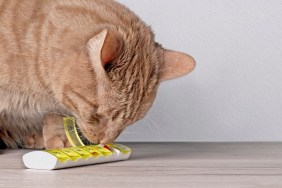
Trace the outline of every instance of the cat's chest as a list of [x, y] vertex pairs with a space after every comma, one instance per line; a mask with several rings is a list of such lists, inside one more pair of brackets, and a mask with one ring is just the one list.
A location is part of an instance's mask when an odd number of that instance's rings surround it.
[[42, 94], [25, 92], [11, 91], [0, 89], [0, 120], [1, 124], [0, 127], [3, 126], [8, 127], [12, 126], [20, 128], [31, 128], [38, 127], [38, 128], [42, 127], [44, 114], [58, 111], [58, 107], [53, 103], [51, 98], [47, 95], [43, 93]]

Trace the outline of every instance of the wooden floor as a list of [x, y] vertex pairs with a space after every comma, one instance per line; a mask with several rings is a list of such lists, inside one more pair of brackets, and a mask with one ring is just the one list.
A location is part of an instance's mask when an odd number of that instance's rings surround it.
[[201, 187], [205, 188], [214, 187], [222, 187], [226, 188], [233, 187], [264, 187], [269, 188], [282, 187], [282, 143], [124, 143], [129, 146], [134, 150], [132, 156], [129, 160], [125, 161], [60, 170], [50, 171], [42, 171], [25, 169], [20, 158], [28, 150], [0, 150], [0, 187], [6, 188], [13, 187], [38, 187], [42, 188], [63, 187], [91, 187], [104, 188], [109, 187], [132, 188], [137, 187], [148, 188], [167, 187], [171, 188], [192, 187]]

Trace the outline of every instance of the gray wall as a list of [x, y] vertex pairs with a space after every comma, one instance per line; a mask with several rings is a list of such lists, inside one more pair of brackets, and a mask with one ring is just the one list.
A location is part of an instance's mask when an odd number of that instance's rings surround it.
[[282, 0], [200, 0], [119, 0], [133, 10], [147, 23], [151, 25], [156, 34], [156, 39], [168, 48], [186, 52], [194, 56], [197, 62], [196, 70], [188, 76], [162, 84], [153, 107], [146, 118], [129, 128], [119, 137], [118, 141], [282, 141], [282, 22]]

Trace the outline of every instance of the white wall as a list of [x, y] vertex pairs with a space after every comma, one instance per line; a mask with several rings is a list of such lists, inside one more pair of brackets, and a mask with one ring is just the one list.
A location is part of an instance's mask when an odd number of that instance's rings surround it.
[[196, 70], [188, 76], [162, 84], [153, 107], [145, 119], [130, 127], [119, 137], [119, 141], [282, 141], [282, 0], [182, 0], [119, 0], [133, 10], [147, 23], [151, 25], [156, 34], [156, 39], [165, 46], [169, 48], [186, 52], [194, 56], [197, 62]]

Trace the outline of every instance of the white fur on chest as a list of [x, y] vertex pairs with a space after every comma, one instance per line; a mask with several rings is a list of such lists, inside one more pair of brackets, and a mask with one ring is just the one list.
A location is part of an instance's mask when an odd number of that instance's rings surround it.
[[24, 131], [37, 130], [41, 130], [43, 125], [43, 118], [45, 113], [51, 113], [56, 111], [56, 105], [52, 102], [51, 97], [43, 93], [36, 93], [12, 91], [0, 89], [0, 128], [4, 128], [8, 130], [17, 130]]

